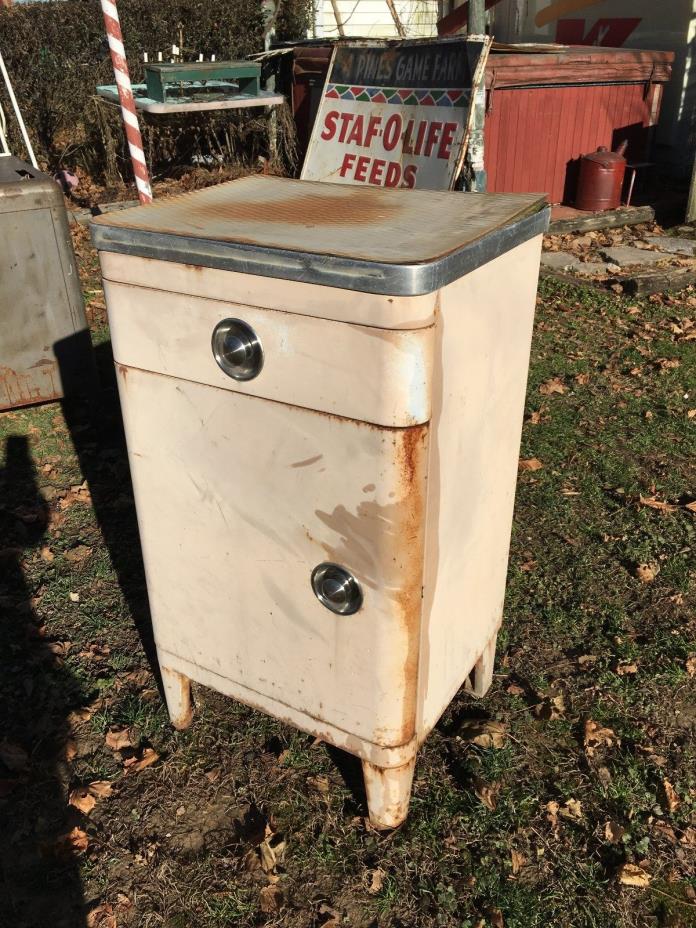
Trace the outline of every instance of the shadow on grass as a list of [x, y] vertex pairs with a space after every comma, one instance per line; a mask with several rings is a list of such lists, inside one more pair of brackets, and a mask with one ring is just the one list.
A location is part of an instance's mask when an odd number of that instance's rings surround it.
[[[79, 463], [80, 471], [89, 489], [94, 513], [130, 615], [139, 635], [148, 661], [161, 689], [160, 676], [152, 632], [143, 562], [116, 380], [110, 342], [97, 345], [94, 350], [99, 383], [85, 399], [78, 394], [62, 401], [63, 413]], [[73, 349], [68, 338], [53, 346], [60, 366], [62, 358], [69, 356]]]
[[80, 928], [85, 925], [84, 901], [74, 841], [80, 837], [71, 831], [79, 825], [79, 813], [67, 804], [70, 781], [66, 750], [70, 733], [69, 714], [87, 701], [81, 685], [60, 658], [60, 644], [46, 637], [34, 609], [22, 562], [42, 545], [49, 519], [48, 506], [40, 493], [26, 436], [12, 435], [6, 438], [4, 467], [0, 471], [0, 876], [2, 903], [0, 922], [18, 928]]

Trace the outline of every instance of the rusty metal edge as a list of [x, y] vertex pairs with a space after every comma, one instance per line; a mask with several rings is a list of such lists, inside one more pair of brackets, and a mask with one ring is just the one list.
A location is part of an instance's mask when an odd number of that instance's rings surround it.
[[284, 279], [387, 296], [417, 296], [434, 292], [548, 229], [551, 209], [546, 206], [432, 261], [420, 263], [394, 264], [315, 253], [308, 253], [241, 243], [228, 242], [91, 224], [92, 242], [98, 250], [260, 276]]

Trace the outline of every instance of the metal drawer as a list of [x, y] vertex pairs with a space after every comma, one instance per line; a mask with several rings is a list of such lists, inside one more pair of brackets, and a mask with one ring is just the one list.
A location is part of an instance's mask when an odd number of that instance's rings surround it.
[[[428, 422], [431, 412], [433, 326], [407, 330], [392, 330], [348, 323], [106, 281], [104, 285], [109, 314], [115, 362], [122, 365], [388, 427], [405, 427]], [[224, 372], [216, 361], [210, 340], [217, 325], [225, 319], [241, 320], [258, 337], [264, 359], [259, 373], [250, 379], [238, 380]]]

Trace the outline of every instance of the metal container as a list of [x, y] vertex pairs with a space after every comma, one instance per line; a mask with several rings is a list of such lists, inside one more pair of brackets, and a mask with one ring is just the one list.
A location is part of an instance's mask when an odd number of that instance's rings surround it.
[[394, 827], [406, 817], [417, 748], [465, 681], [482, 696], [491, 682], [496, 637], [501, 619], [541, 240], [549, 216], [539, 195], [478, 195], [364, 188], [256, 176], [100, 218], [93, 225], [93, 240], [99, 250], [135, 493], [155, 636], [170, 715], [178, 728], [191, 721], [190, 680], [215, 688], [358, 756], [362, 760], [371, 820], [377, 828]]
[[627, 162], [623, 155], [627, 144], [623, 142], [615, 153], [602, 146], [595, 152], [584, 156], [581, 160], [577, 195], [575, 205], [579, 210], [598, 211], [618, 208], [621, 204], [621, 196]]
[[81, 291], [62, 192], [53, 179], [13, 156], [0, 157], [0, 227], [3, 245], [0, 255], [0, 328], [0, 410], [56, 399], [91, 382], [94, 372], [91, 344], [84, 311]]

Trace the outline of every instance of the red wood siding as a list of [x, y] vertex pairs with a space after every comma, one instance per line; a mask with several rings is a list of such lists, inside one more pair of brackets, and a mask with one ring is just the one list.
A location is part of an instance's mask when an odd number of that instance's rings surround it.
[[629, 84], [577, 85], [534, 87], [493, 87], [488, 93], [489, 108], [485, 125], [485, 163], [488, 179], [488, 190], [494, 192], [545, 192], [552, 203], [573, 203], [579, 156], [596, 150], [601, 145], [613, 148], [626, 137], [629, 142], [627, 157], [629, 161], [644, 160], [648, 146], [653, 104], [660, 102], [653, 97], [662, 91], [661, 85], [654, 83], [645, 99], [646, 82]]

